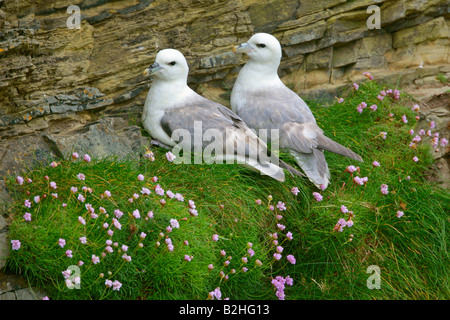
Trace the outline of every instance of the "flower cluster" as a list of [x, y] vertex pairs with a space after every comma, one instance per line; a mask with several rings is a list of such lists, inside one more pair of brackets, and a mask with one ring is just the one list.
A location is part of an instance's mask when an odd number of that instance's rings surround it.
[[279, 300], [284, 300], [285, 298], [285, 294], [284, 289], [285, 291], [285, 285], [293, 286], [293, 280], [289, 275], [285, 277], [277, 276], [271, 281], [272, 284], [276, 290], [276, 295]]

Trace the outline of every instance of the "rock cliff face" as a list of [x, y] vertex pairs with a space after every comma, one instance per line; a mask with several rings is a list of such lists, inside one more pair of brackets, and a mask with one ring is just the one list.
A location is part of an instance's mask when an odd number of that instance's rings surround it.
[[[142, 76], [142, 71], [152, 63], [158, 50], [169, 47], [176, 48], [185, 54], [190, 65], [189, 83], [193, 88], [207, 97], [228, 105], [226, 95], [245, 59], [230, 52], [233, 46], [245, 41], [255, 32], [273, 33], [282, 42], [283, 56], [280, 72], [284, 81], [305, 97], [332, 98], [351, 83], [362, 79], [362, 71], [370, 71], [378, 78], [400, 85], [434, 81], [437, 74], [449, 78], [449, 8], [447, 0], [270, 0], [266, 1], [246, 0], [180, 0], [176, 1], [144, 0], [53, 0], [0, 0], [0, 176], [22, 169], [24, 163], [60, 155], [75, 149], [96, 154], [97, 150], [86, 150], [89, 146], [69, 137], [82, 133], [85, 140], [91, 135], [102, 133], [103, 138], [96, 141], [114, 141], [104, 138], [133, 124], [140, 125], [140, 114], [151, 81]], [[371, 5], [376, 5], [379, 10], [379, 28], [368, 29], [368, 19], [376, 22], [376, 12], [366, 10]], [[99, 154], [115, 152], [114, 142], [106, 147], [97, 148]], [[79, 27], [75, 29], [77, 11], [68, 10], [70, 5], [76, 5], [79, 10]], [[113, 117], [129, 120], [104, 120]]]

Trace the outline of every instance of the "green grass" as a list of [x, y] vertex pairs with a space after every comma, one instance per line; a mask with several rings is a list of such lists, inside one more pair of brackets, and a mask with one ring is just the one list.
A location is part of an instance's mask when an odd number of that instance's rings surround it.
[[[324, 191], [317, 190], [307, 179], [288, 176], [284, 184], [236, 165], [177, 165], [166, 160], [165, 150], [154, 148], [155, 162], [144, 158], [139, 161], [113, 158], [95, 159], [88, 163], [82, 160], [61, 160], [57, 167], [45, 166], [23, 173], [23, 177], [34, 182], [18, 186], [13, 176], [6, 181], [15, 201], [9, 208], [11, 239], [21, 240], [21, 249], [12, 251], [7, 263], [7, 269], [25, 275], [32, 284], [45, 289], [51, 299], [208, 299], [208, 293], [219, 287], [223, 298], [238, 299], [277, 299], [271, 280], [277, 276], [293, 278], [293, 286], [285, 285], [285, 299], [450, 299], [448, 240], [447, 232], [450, 196], [425, 178], [433, 168], [429, 144], [421, 141], [415, 149], [408, 146], [412, 138], [408, 131], [416, 125], [415, 113], [404, 105], [407, 97], [397, 100], [387, 96], [381, 103], [376, 97], [384, 87], [373, 80], [361, 83], [358, 91], [345, 93], [345, 102], [324, 106], [309, 102], [319, 124], [328, 136], [352, 149], [364, 158], [363, 164], [326, 152], [332, 178], [331, 185]], [[79, 267], [81, 281], [80, 289], [68, 289], [61, 272], [81, 260], [85, 263]], [[340, 218], [349, 219], [339, 210], [343, 204], [352, 212], [354, 225], [338, 232], [333, 229]], [[366, 282], [371, 275], [367, 270], [372, 265], [380, 267], [381, 289], [369, 289]], [[154, 188], [159, 183], [163, 189], [182, 194], [184, 202], [156, 195]], [[121, 229], [116, 229], [111, 225], [115, 208], [125, 213], [120, 219]], [[107, 279], [120, 281], [122, 287], [118, 291], [104, 285]], [[119, 245], [103, 257], [108, 238]], [[357, 185], [352, 181], [355, 175], [369, 178], [365, 185]], [[169, 219], [176, 219], [181, 226], [168, 232]], [[194, 200], [198, 216], [190, 215], [188, 202]], [[131, 262], [123, 260], [122, 245], [127, 245]], [[89, 202], [99, 216], [93, 219], [85, 206]], [[283, 247], [282, 257], [279, 261], [274, 258], [277, 245]], [[363, 100], [369, 106], [360, 114], [355, 109]], [[359, 172], [351, 174], [345, 170], [348, 165], [359, 166]], [[287, 210], [269, 209], [280, 201], [285, 203]], [[389, 194], [383, 195], [380, 191], [381, 184], [389, 185]], [[175, 250], [169, 251], [165, 241], [170, 236]], [[324, 200], [315, 201], [312, 192], [320, 192]], [[141, 195], [142, 186], [151, 189], [151, 195]], [[84, 204], [76, 199], [79, 192], [86, 197]], [[30, 210], [23, 205], [27, 198], [33, 202]], [[100, 263], [92, 264], [92, 254], [100, 257]], [[24, 221], [24, 212], [31, 213], [32, 221]], [[60, 238], [67, 240], [64, 249], [57, 244]], [[292, 264], [286, 259], [287, 255], [294, 255], [296, 263]], [[49, 181], [57, 182], [57, 190], [49, 188]], [[141, 216], [138, 220], [131, 215], [137, 208]], [[106, 189], [113, 195], [109, 198], [101, 197]], [[86, 175], [86, 181], [77, 179], [78, 172]], [[274, 245], [272, 233], [278, 234], [278, 244]], [[65, 251], [71, 249], [74, 258], [67, 258]], [[80, 215], [86, 220], [86, 226], [77, 221]], [[372, 167], [373, 160], [380, 161], [381, 167]], [[300, 190], [297, 196], [290, 191], [293, 186]], [[41, 201], [34, 204], [33, 197], [40, 194]], [[150, 210], [154, 213], [154, 218], [144, 219]], [[375, 103], [379, 108], [372, 112], [368, 107]], [[402, 218], [395, 217], [398, 210], [405, 212]], [[248, 243], [252, 243], [254, 254], [250, 256]], [[401, 122], [401, 115], [407, 115], [408, 123]], [[81, 190], [83, 186], [91, 187], [92, 193]], [[132, 202], [128, 201], [135, 193], [140, 196]], [[78, 238], [87, 237], [87, 244], [82, 244]], [[78, 192], [71, 194], [70, 187], [78, 187]], [[146, 176], [142, 182], [136, 178], [139, 174]], [[379, 135], [382, 131], [387, 132], [386, 140]], [[291, 241], [286, 236], [288, 231], [294, 235]], [[185, 255], [192, 256], [192, 261], [185, 261]], [[113, 237], [107, 234], [108, 229], [114, 230]], [[285, 225], [285, 230], [278, 229], [277, 224]], [[159, 201], [163, 198], [167, 201], [163, 207]], [[154, 176], [159, 177], [156, 183], [150, 180]], [[218, 242], [212, 239], [215, 234], [219, 235]], [[412, 160], [415, 155], [420, 159], [417, 163]], [[146, 234], [145, 239], [140, 238], [141, 231]], [[284, 160], [293, 163], [287, 155]]]

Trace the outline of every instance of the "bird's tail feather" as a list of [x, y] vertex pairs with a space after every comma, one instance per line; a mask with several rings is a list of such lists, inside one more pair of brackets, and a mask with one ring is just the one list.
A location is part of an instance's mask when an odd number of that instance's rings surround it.
[[329, 183], [330, 174], [326, 160], [323, 151], [318, 149], [313, 149], [313, 152], [308, 154], [291, 151], [296, 161], [305, 173], [309, 180], [315, 184], [319, 189], [322, 184], [326, 188]]
[[363, 159], [356, 153], [348, 148], [347, 148], [327, 137], [322, 135], [318, 137], [318, 148], [326, 150], [346, 157], [359, 161], [363, 162]]

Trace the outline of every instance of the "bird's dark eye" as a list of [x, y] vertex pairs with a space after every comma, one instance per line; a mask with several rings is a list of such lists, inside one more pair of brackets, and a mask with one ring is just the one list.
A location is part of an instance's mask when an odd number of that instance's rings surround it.
[[177, 63], [174, 61], [173, 61], [168, 64], [172, 66], [173, 66]]
[[265, 48], [266, 46], [267, 45], [260, 43], [262, 44], [257, 44], [257, 47], [261, 48]]

